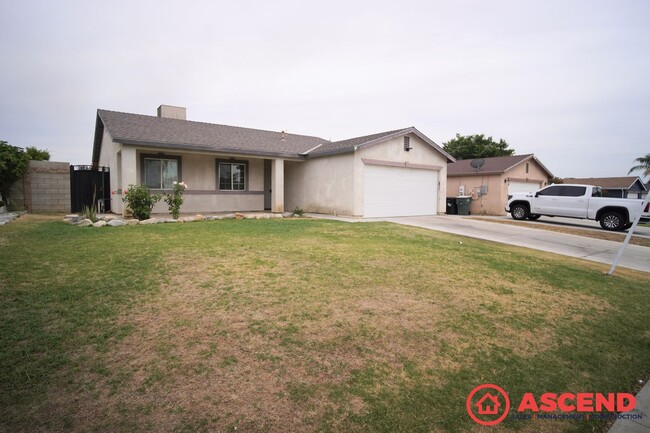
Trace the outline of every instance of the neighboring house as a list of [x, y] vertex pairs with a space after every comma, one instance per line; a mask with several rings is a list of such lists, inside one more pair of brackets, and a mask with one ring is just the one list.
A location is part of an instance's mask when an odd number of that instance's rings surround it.
[[470, 214], [499, 215], [505, 215], [504, 207], [509, 195], [518, 192], [531, 192], [546, 186], [552, 174], [533, 154], [484, 158], [484, 164], [478, 169], [471, 167], [472, 160], [461, 160], [448, 164], [447, 197], [468, 196], [472, 197], [470, 208]]
[[618, 198], [633, 198], [635, 199], [644, 198], [647, 190], [647, 187], [638, 176], [628, 176], [624, 177], [612, 177], [590, 178], [570, 178], [562, 179], [564, 183], [584, 184], [588, 185], [599, 186], [602, 188], [604, 196]]
[[[182, 212], [270, 211], [277, 212], [290, 211], [297, 207], [309, 212], [370, 217], [437, 214], [444, 213], [447, 170], [447, 163], [455, 160], [435, 143], [413, 127], [335, 142], [316, 137], [198, 122], [186, 121], [186, 108], [160, 105], [157, 117], [102, 110], [97, 111], [92, 165], [110, 167], [113, 212], [123, 213], [122, 191], [130, 185], [148, 185], [155, 194], [171, 190], [173, 180], [188, 183]], [[167, 213], [166, 205], [161, 201], [153, 210], [157, 213]]]

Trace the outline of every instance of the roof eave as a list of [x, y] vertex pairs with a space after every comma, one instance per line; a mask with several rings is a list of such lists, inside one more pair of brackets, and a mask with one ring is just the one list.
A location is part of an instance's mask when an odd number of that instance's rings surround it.
[[153, 148], [160, 148], [171, 149], [179, 151], [189, 150], [213, 153], [221, 153], [256, 156], [264, 156], [276, 158], [283, 158], [299, 160], [303, 160], [306, 158], [303, 155], [295, 153], [275, 152], [268, 152], [230, 148], [217, 148], [209, 146], [175, 143], [171, 143], [151, 142], [139, 140], [131, 140], [119, 138], [114, 138], [112, 141], [125, 145], [139, 146]]
[[105, 127], [103, 120], [101, 118], [99, 110], [97, 110], [96, 118], [95, 133], [93, 146], [92, 163], [92, 167], [98, 167], [102, 144]]
[[478, 171], [480, 172], [472, 171], [474, 172], [453, 173], [455, 174], [448, 173], [447, 176], [450, 177], [473, 176], [484, 175], [486, 175], [504, 174], [504, 171]]

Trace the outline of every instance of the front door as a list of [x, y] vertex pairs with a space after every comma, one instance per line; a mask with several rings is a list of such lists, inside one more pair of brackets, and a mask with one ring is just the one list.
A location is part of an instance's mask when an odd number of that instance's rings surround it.
[[563, 187], [559, 185], [554, 185], [543, 189], [536, 193], [535, 197], [531, 199], [532, 208], [530, 213], [537, 214], [547, 214], [554, 215], [557, 213], [558, 205], [558, 198], [561, 196]]

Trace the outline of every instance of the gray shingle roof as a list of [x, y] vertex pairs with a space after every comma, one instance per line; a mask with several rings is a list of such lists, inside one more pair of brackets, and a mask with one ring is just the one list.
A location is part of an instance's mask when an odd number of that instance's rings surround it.
[[590, 178], [566, 178], [562, 180], [566, 183], [583, 184], [597, 186], [607, 189], [631, 189], [637, 181], [640, 189], [647, 188], [643, 183], [638, 176], [626, 176], [624, 177], [612, 177]]
[[352, 148], [380, 140], [398, 133], [407, 133], [410, 128], [406, 128], [395, 130], [348, 139], [325, 143], [309, 154], [314, 155], [336, 153], [339, 151]]
[[438, 151], [447, 157], [448, 161], [453, 162], [454, 158], [445, 151], [438, 145], [416, 129], [415, 127], [409, 127], [375, 134], [358, 137], [334, 142], [325, 143], [320, 146], [309, 153], [309, 158], [353, 151], [358, 148], [366, 147], [409, 134], [413, 134]]
[[534, 158], [547, 173], [552, 176], [551, 172], [535, 158], [534, 154], [525, 154], [523, 155], [519, 155], [500, 157], [495, 157], [483, 158], [485, 162], [477, 173], [477, 170], [470, 165], [472, 159], [460, 160], [452, 164], [448, 164], [448, 176], [457, 176], [495, 174], [499, 174], [503, 173], [510, 168], [529, 159]]
[[400, 129], [333, 142], [318, 137], [222, 125], [191, 121], [111, 111], [99, 109], [97, 113], [93, 159], [94, 164], [98, 164], [103, 131], [105, 127], [114, 141], [119, 143], [184, 150], [198, 150], [228, 153], [300, 158], [324, 156], [337, 153], [352, 152], [358, 148], [378, 143], [407, 134], [415, 134], [430, 145], [447, 157], [450, 162], [454, 160], [442, 148], [412, 127]]
[[296, 157], [320, 144], [328, 142], [327, 140], [317, 137], [254, 129], [143, 115], [102, 110], [98, 110], [98, 116], [114, 141], [121, 143], [185, 149], [218, 151], [253, 154], [283, 155]]

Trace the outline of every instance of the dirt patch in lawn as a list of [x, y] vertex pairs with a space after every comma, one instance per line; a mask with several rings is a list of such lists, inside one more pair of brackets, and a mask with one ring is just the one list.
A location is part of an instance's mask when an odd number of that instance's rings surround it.
[[[233, 256], [192, 255], [167, 257], [165, 264], [171, 277], [154, 299], [143, 300], [142, 305], [120, 318], [120, 324], [135, 330], [107, 353], [84, 353], [85, 358], [101, 363], [103, 373], [88, 372], [84, 382], [95, 384], [92, 390], [73, 397], [60, 393], [52, 394], [49, 404], [56, 411], [74, 399], [79, 410], [70, 415], [82, 431], [98, 426], [96, 414], [102, 413], [108, 426], [127, 416], [149, 431], [205, 427], [210, 430], [314, 431], [330, 413], [341, 419], [366, 411], [364, 400], [346, 391], [353, 374], [371, 369], [383, 377], [368, 394], [383, 392], [418, 380], [421, 374], [443, 386], [448, 374], [472, 363], [467, 352], [503, 346], [522, 356], [533, 356], [554, 347], [553, 324], [579, 319], [582, 306], [596, 305], [604, 311], [608, 306], [585, 295], [558, 291], [535, 282], [505, 282], [500, 274], [485, 275], [480, 286], [469, 276], [458, 276], [453, 283], [440, 274], [427, 286], [405, 283], [414, 277], [413, 269], [396, 270], [388, 276], [375, 279], [371, 268], [361, 278], [364, 284], [350, 284], [304, 260], [281, 257], [261, 257], [253, 253]], [[547, 303], [555, 308], [533, 308]], [[538, 336], [537, 327], [543, 327], [546, 332]], [[539, 312], [537, 316], [528, 315], [531, 309]], [[381, 260], [368, 261], [380, 267]]]
[[[581, 229], [534, 223], [524, 221], [506, 220], [496, 219], [492, 218], [472, 217], [472, 219], [494, 223], [528, 227], [537, 229], [550, 231], [593, 238], [618, 242], [622, 242], [625, 238], [625, 234], [602, 231], [596, 231], [585, 229]], [[650, 239], [633, 235], [630, 240], [630, 244], [650, 247]]]

